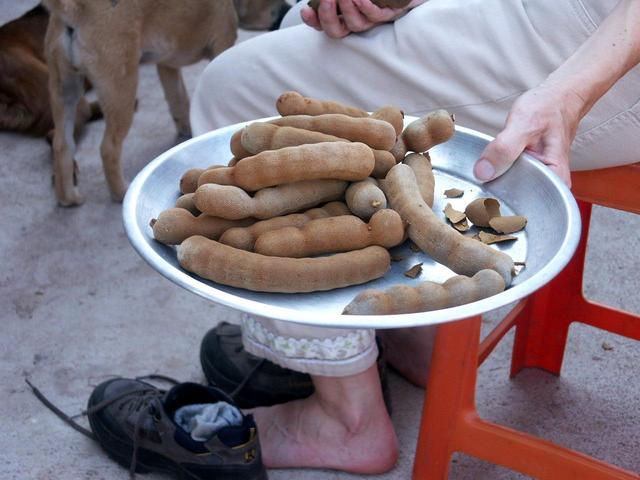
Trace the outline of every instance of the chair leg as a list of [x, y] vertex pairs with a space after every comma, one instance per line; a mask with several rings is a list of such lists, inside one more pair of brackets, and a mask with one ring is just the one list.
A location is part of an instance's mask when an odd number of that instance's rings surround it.
[[501, 465], [515, 471], [520, 472], [538, 479], [550, 480], [561, 479], [598, 480], [640, 480], [640, 475], [596, 459], [584, 454], [516, 430], [485, 421], [474, 415], [467, 415], [459, 430], [459, 435], [456, 440], [456, 445], [460, 451], [497, 465]]
[[573, 258], [561, 273], [544, 287], [531, 295], [516, 322], [516, 331], [512, 358], [511, 377], [515, 376], [524, 368], [534, 367], [546, 370], [556, 375], [560, 374], [569, 328], [572, 322], [580, 319], [578, 314], [583, 308], [585, 301], [582, 291], [582, 282], [592, 204], [578, 201], [582, 220], [582, 234], [579, 245]]
[[475, 392], [481, 319], [479, 315], [469, 319], [447, 323], [438, 326], [432, 357], [428, 383], [426, 391], [421, 426], [414, 463], [413, 478], [417, 480], [438, 480], [447, 478], [451, 455], [455, 450], [455, 440], [457, 425], [467, 411], [471, 412], [475, 411]]

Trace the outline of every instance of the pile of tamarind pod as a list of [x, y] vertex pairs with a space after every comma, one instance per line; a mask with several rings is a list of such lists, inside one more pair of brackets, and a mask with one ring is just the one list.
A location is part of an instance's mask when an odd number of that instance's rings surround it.
[[285, 92], [275, 101], [280, 117], [264, 122], [253, 122], [234, 133], [229, 143], [233, 158], [227, 164], [187, 170], [179, 181], [180, 195], [174, 208], [168, 209], [151, 221], [154, 237], [163, 244], [176, 245], [180, 266], [204, 278], [226, 285], [257, 291], [290, 293], [327, 290], [365, 283], [385, 275], [390, 267], [389, 249], [410, 238], [425, 252], [462, 276], [441, 286], [395, 287], [386, 292], [365, 291], [344, 312], [348, 314], [386, 314], [444, 308], [490, 296], [510, 285], [513, 263], [508, 256], [455, 231], [433, 214], [434, 178], [427, 150], [449, 139], [455, 133], [454, 117], [444, 110], [437, 110], [404, 127], [404, 113], [396, 107], [384, 106], [371, 114], [359, 108], [305, 97], [296, 92]]

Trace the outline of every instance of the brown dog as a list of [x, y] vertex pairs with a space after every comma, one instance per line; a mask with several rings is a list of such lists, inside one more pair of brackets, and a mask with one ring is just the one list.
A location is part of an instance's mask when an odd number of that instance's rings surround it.
[[[234, 0], [214, 0], [56, 0], [43, 0], [51, 14], [45, 44], [49, 67], [51, 102], [55, 131], [53, 145], [55, 193], [60, 205], [69, 206], [81, 204], [83, 200], [74, 177], [74, 160], [75, 144], [70, 132], [77, 106], [82, 97], [84, 77], [88, 78], [96, 92], [105, 120], [105, 131], [100, 150], [107, 183], [113, 200], [121, 202], [127, 188], [120, 162], [123, 141], [129, 130], [133, 117], [140, 61], [155, 63], [170, 111], [180, 136], [190, 136], [189, 101], [179, 68], [194, 63], [204, 58], [212, 58], [233, 45], [236, 39], [238, 20], [236, 9], [251, 4], [270, 12], [266, 17], [275, 20], [285, 0]], [[255, 14], [255, 9], [248, 8], [248, 12]]]
[[[49, 14], [43, 7], [39, 6], [28, 12], [23, 16], [0, 27], [0, 130], [24, 133], [36, 136], [52, 135], [53, 123], [49, 98], [48, 81], [48, 70], [44, 53], [44, 40]], [[75, 118], [75, 133], [89, 120], [99, 116], [99, 108], [95, 105], [91, 105], [83, 98], [78, 105]]]

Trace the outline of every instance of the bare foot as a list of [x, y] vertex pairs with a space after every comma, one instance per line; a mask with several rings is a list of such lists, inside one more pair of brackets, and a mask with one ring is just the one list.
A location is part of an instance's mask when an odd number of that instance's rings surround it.
[[414, 385], [425, 388], [428, 376], [428, 372], [436, 330], [435, 326], [399, 329], [389, 329], [379, 330], [375, 333], [381, 338], [384, 346], [384, 358], [395, 370]]
[[317, 391], [306, 399], [253, 410], [258, 427], [264, 465], [268, 468], [326, 468], [361, 474], [376, 474], [388, 471], [395, 465], [398, 455], [397, 439], [383, 402], [376, 364], [364, 372], [350, 377], [312, 377]]

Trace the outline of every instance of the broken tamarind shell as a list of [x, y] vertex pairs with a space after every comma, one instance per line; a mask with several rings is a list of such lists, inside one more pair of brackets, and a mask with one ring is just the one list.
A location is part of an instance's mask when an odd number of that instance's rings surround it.
[[500, 216], [500, 203], [495, 198], [486, 198], [479, 198], [471, 202], [465, 209], [465, 214], [470, 221], [477, 226], [484, 227], [490, 227], [489, 221], [493, 218]]
[[527, 220], [524, 216], [505, 216], [495, 217], [489, 220], [489, 224], [492, 229], [499, 233], [506, 234], [514, 233], [521, 230], [527, 225]]

